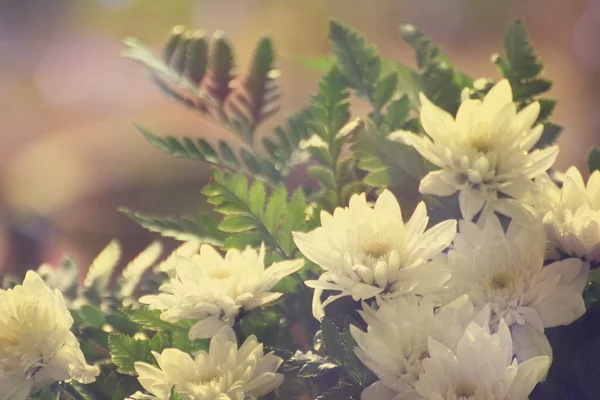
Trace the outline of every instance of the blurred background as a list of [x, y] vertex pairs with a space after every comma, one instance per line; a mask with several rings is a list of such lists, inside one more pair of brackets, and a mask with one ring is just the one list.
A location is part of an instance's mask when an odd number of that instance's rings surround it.
[[[584, 157], [590, 145], [600, 143], [600, 0], [298, 0], [0, 0], [0, 274], [59, 260], [66, 251], [85, 265], [112, 237], [122, 241], [128, 258], [156, 239], [116, 210], [121, 205], [153, 214], [177, 216], [196, 213], [203, 202], [199, 190], [208, 181], [208, 166], [195, 162], [176, 159], [151, 148], [131, 125], [134, 120], [160, 134], [217, 137], [226, 134], [223, 130], [169, 101], [147, 80], [141, 66], [121, 57], [122, 39], [131, 35], [159, 49], [174, 24], [211, 32], [222, 28], [230, 39], [243, 69], [260, 34], [271, 33], [278, 51], [283, 93], [282, 108], [291, 114], [306, 102], [319, 76], [296, 62], [298, 56], [319, 57], [330, 52], [326, 34], [328, 18], [337, 18], [364, 33], [383, 55], [413, 66], [411, 50], [400, 39], [397, 28], [400, 21], [412, 22], [432, 37], [461, 69], [474, 77], [497, 77], [489, 55], [501, 49], [501, 36], [508, 21], [516, 17], [523, 19], [540, 58], [546, 63], [545, 76], [555, 83], [550, 95], [559, 101], [553, 120], [566, 128], [560, 140], [559, 169], [574, 165], [584, 168]], [[283, 121], [284, 112], [274, 122]]]

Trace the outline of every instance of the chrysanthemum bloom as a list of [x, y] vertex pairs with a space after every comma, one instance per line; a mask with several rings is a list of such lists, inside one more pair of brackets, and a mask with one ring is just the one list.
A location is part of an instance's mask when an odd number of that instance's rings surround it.
[[547, 373], [550, 363], [549, 356], [538, 356], [521, 363], [514, 359], [510, 331], [502, 319], [499, 324], [497, 333], [491, 334], [487, 325], [470, 324], [454, 349], [449, 347], [433, 338], [429, 338], [429, 358], [423, 360], [423, 372], [416, 383], [417, 392], [426, 400], [526, 400], [536, 385]]
[[70, 330], [73, 320], [65, 305], [62, 295], [58, 290], [52, 291], [34, 271], [28, 271], [23, 284], [8, 290], [0, 290], [0, 400], [26, 400], [31, 392], [43, 388], [54, 382], [74, 379], [82, 383], [89, 383], [94, 381], [99, 372], [97, 368], [87, 365], [76, 338]]
[[498, 219], [493, 215], [486, 219], [483, 229], [468, 221], [459, 221], [459, 231], [446, 257], [452, 276], [448, 283], [450, 293], [456, 295], [466, 294], [475, 305], [481, 307], [489, 305], [492, 312], [490, 322], [492, 329], [496, 329], [501, 318], [510, 327], [517, 356], [521, 360], [540, 354], [551, 354], [551, 350], [544, 333], [544, 328], [570, 324], [584, 314], [585, 306], [582, 295], [589, 273], [589, 265], [576, 258], [570, 258], [544, 266], [545, 238], [543, 227], [533, 219], [527, 224], [512, 222], [505, 233]]
[[254, 335], [248, 337], [238, 350], [236, 338], [232, 329], [226, 326], [220, 329], [211, 341], [209, 351], [200, 351], [193, 357], [177, 349], [165, 349], [161, 354], [152, 352], [160, 368], [141, 362], [136, 362], [135, 367], [140, 384], [151, 395], [135, 394], [132, 399], [152, 399], [169, 400], [172, 387], [185, 400], [236, 400], [255, 399], [271, 392], [281, 385], [284, 376], [276, 372], [283, 360], [271, 353], [264, 354], [263, 345], [259, 343]]
[[265, 305], [279, 298], [283, 294], [270, 291], [282, 278], [299, 270], [303, 265], [303, 260], [295, 260], [278, 262], [265, 269], [264, 263], [265, 249], [263, 244], [259, 252], [254, 249], [248, 248], [243, 251], [229, 250], [223, 258], [211, 245], [201, 245], [200, 253], [188, 258], [180, 257], [176, 263], [174, 277], [160, 287], [161, 294], [142, 296], [139, 301], [155, 309], [164, 310], [161, 315], [162, 319], [169, 322], [176, 322], [182, 320], [199, 320], [189, 331], [189, 339], [209, 338], [225, 325], [232, 326], [241, 310], [248, 310]]
[[537, 207], [543, 219], [549, 246], [549, 256], [556, 259], [566, 256], [577, 257], [586, 260], [596, 265], [600, 264], [600, 170], [592, 173], [586, 186], [580, 173], [576, 167], [570, 167], [563, 177], [562, 188], [558, 188], [546, 174], [535, 180], [538, 184], [539, 192], [536, 198], [538, 202]]
[[[313, 301], [313, 315], [320, 320], [324, 315], [323, 308], [340, 297], [351, 296], [355, 300], [365, 300], [375, 296], [394, 297], [410, 294], [423, 294], [439, 290], [450, 276], [445, 267], [428, 261], [448, 247], [456, 233], [456, 220], [445, 221], [425, 231], [428, 221], [427, 211], [424, 203], [420, 203], [407, 224], [403, 222], [401, 208], [392, 193], [386, 190], [379, 196], [373, 208], [368, 205], [364, 194], [351, 196], [348, 208], [337, 208], [332, 215], [325, 212], [320, 213], [322, 226], [308, 233], [294, 232], [294, 240], [301, 252], [309, 259], [325, 270], [318, 280], [306, 280], [306, 285], [315, 289]], [[322, 304], [320, 298], [324, 290], [340, 291], [340, 294], [331, 296]]]
[[536, 101], [517, 113], [509, 82], [503, 79], [493, 87], [482, 101], [467, 99], [462, 102], [455, 119], [448, 113], [434, 104], [421, 93], [421, 123], [428, 137], [424, 137], [408, 132], [392, 133], [392, 137], [411, 145], [426, 159], [441, 169], [430, 172], [421, 182], [419, 192], [438, 196], [450, 196], [459, 190], [459, 204], [463, 219], [472, 220], [487, 202], [509, 202], [509, 200], [498, 200], [500, 191], [506, 197], [519, 199], [531, 191], [534, 183], [530, 180], [552, 167], [558, 153], [558, 146], [550, 146], [540, 150], [530, 151], [540, 138], [543, 130], [542, 124], [532, 127], [538, 117], [540, 106]]
[[349, 328], [358, 345], [355, 351], [358, 357], [380, 380], [363, 391], [361, 400], [402, 400], [420, 398], [415, 391], [415, 384], [422, 370], [422, 361], [429, 356], [427, 337], [431, 337], [453, 350], [469, 323], [475, 320], [480, 324], [488, 324], [490, 313], [489, 308], [476, 312], [473, 305], [469, 302], [467, 296], [462, 296], [446, 306], [434, 312], [433, 303], [426, 297], [419, 301], [416, 296], [407, 296], [399, 298], [379, 301], [378, 310], [365, 306], [361, 314], [368, 326], [366, 333], [353, 326]]

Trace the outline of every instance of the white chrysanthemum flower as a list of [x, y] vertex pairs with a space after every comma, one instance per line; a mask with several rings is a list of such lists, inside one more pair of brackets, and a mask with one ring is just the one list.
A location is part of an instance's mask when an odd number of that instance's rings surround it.
[[558, 146], [550, 146], [541, 150], [531, 150], [541, 137], [543, 125], [532, 126], [538, 117], [540, 106], [536, 101], [517, 113], [512, 97], [512, 91], [508, 80], [502, 80], [493, 87], [483, 100], [464, 99], [455, 118], [434, 104], [421, 93], [421, 123], [428, 137], [424, 137], [408, 132], [392, 133], [392, 137], [411, 145], [426, 159], [441, 169], [430, 172], [420, 183], [420, 192], [444, 197], [459, 191], [459, 206], [464, 219], [472, 220], [488, 201], [493, 208], [495, 203], [510, 202], [510, 200], [499, 200], [498, 192], [511, 198], [520, 199], [533, 188], [532, 179], [549, 169], [553, 165], [558, 153]]
[[446, 257], [452, 276], [448, 283], [450, 293], [457, 295], [467, 294], [472, 302], [479, 307], [490, 305], [492, 313], [490, 323], [494, 330], [502, 318], [510, 328], [515, 342], [517, 357], [521, 360], [540, 354], [551, 354], [551, 350], [544, 333], [544, 328], [570, 324], [584, 314], [585, 306], [582, 295], [589, 273], [589, 265], [574, 257], [544, 266], [545, 238], [542, 225], [532, 218], [529, 224], [510, 223], [506, 234], [496, 216], [486, 218], [483, 229], [468, 221], [459, 221], [459, 231]]
[[600, 264], [600, 170], [592, 173], [586, 186], [579, 170], [575, 167], [570, 167], [563, 177], [562, 188], [558, 188], [546, 174], [536, 180], [539, 190], [536, 206], [543, 219], [550, 251], [550, 257], [557, 258], [564, 256], [578, 257], [594, 264]]
[[223, 325], [232, 326], [240, 310], [250, 310], [278, 299], [283, 294], [270, 291], [282, 278], [299, 270], [303, 265], [303, 260], [295, 260], [278, 262], [265, 269], [264, 263], [265, 249], [263, 244], [258, 252], [254, 249], [248, 248], [243, 251], [229, 250], [223, 258], [211, 245], [201, 245], [200, 253], [188, 258], [179, 257], [175, 267], [175, 276], [160, 287], [161, 294], [142, 296], [139, 301], [155, 309], [164, 310], [161, 315], [162, 319], [169, 322], [184, 320], [199, 320], [189, 331], [189, 339], [208, 338], [215, 334]]
[[82, 383], [89, 383], [94, 381], [99, 372], [97, 368], [87, 365], [76, 338], [70, 330], [73, 320], [65, 305], [62, 295], [58, 290], [53, 291], [45, 284], [37, 273], [28, 270], [23, 284], [8, 290], [0, 290], [0, 400], [24, 400], [28, 398], [31, 391], [43, 388], [54, 382], [74, 379]]
[[454, 349], [449, 347], [433, 338], [429, 338], [429, 358], [423, 360], [423, 372], [416, 383], [417, 392], [426, 400], [526, 400], [536, 385], [547, 373], [550, 363], [548, 356], [538, 356], [521, 363], [514, 359], [510, 332], [506, 324], [501, 319], [497, 333], [491, 334], [487, 325], [470, 324]]
[[369, 327], [366, 333], [353, 326], [349, 328], [358, 345], [355, 351], [358, 357], [380, 380], [363, 391], [361, 400], [395, 400], [419, 398], [415, 390], [415, 384], [422, 370], [422, 360], [428, 357], [428, 337], [432, 337], [453, 350], [469, 322], [476, 321], [481, 324], [487, 324], [490, 316], [489, 307], [477, 312], [466, 296], [462, 296], [444, 307], [434, 311], [434, 304], [426, 297], [419, 301], [416, 296], [407, 296], [399, 298], [379, 301], [378, 310], [365, 306], [361, 315]]
[[172, 387], [185, 400], [234, 400], [255, 399], [271, 392], [281, 385], [284, 376], [276, 372], [283, 360], [272, 353], [264, 354], [263, 345], [259, 343], [254, 335], [248, 337], [238, 350], [236, 336], [230, 327], [222, 327], [211, 340], [209, 351], [200, 351], [193, 357], [177, 349], [165, 349], [161, 354], [152, 352], [160, 368], [141, 362], [136, 362], [135, 367], [140, 384], [150, 395], [136, 394], [131, 397], [137, 399], [150, 399], [169, 400]]
[[[449, 246], [456, 233], [456, 220], [444, 221], [426, 231], [428, 220], [427, 211], [424, 203], [419, 204], [409, 221], [405, 225], [398, 202], [391, 192], [386, 190], [379, 196], [373, 208], [368, 205], [364, 194], [351, 196], [348, 208], [337, 208], [332, 215], [325, 212], [320, 213], [322, 226], [308, 233], [294, 232], [294, 240], [301, 252], [309, 259], [325, 270], [318, 280], [305, 281], [307, 285], [315, 289], [313, 301], [313, 314], [320, 320], [324, 315], [323, 307], [343, 296], [351, 296], [355, 300], [365, 300], [375, 296], [394, 297], [409, 294], [423, 294], [439, 290], [450, 276], [443, 266], [428, 261]], [[324, 290], [341, 291], [338, 295], [330, 296], [322, 305], [320, 298]]]

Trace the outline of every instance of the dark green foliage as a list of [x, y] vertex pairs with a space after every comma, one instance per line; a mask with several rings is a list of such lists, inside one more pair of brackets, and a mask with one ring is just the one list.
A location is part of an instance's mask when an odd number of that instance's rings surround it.
[[554, 143], [562, 131], [564, 127], [548, 122], [544, 123], [544, 129], [540, 140], [536, 143], [535, 148], [541, 148]]
[[357, 323], [348, 316], [344, 323], [343, 329], [339, 329], [332, 320], [325, 318], [321, 322], [321, 335], [325, 354], [321, 355], [310, 352], [303, 353], [298, 351], [284, 363], [282, 370], [295, 372], [298, 377], [310, 379], [314, 382], [321, 382], [319, 399], [332, 399], [336, 398], [353, 399], [359, 399], [363, 389], [374, 382], [375, 378], [362, 364], [353, 351], [356, 344], [349, 331], [349, 326]]
[[587, 164], [589, 172], [591, 173], [595, 171], [600, 170], [600, 146], [594, 146], [589, 152], [587, 156]]
[[217, 147], [210, 144], [205, 140], [201, 138], [193, 139], [185, 137], [179, 139], [172, 136], [161, 137], [136, 124], [137, 129], [142, 133], [147, 141], [154, 147], [167, 153], [178, 157], [205, 162], [237, 171], [245, 171], [249, 175], [262, 177], [265, 180], [271, 182], [279, 182], [281, 178], [280, 172], [274, 167], [270, 161], [259, 158], [249, 151], [242, 147], [239, 151], [238, 156], [228, 143], [222, 140], [217, 141]]
[[509, 24], [503, 40], [504, 56], [499, 56], [496, 61], [502, 75], [512, 81], [517, 81], [535, 78], [542, 72], [543, 65], [535, 54], [531, 45], [527, 37], [527, 33], [520, 20], [515, 20]]
[[472, 87], [472, 82], [470, 78], [456, 69], [441, 52], [440, 48], [432, 43], [428, 37], [427, 37], [413, 25], [404, 23], [400, 27], [400, 31], [405, 42], [407, 43], [414, 49], [418, 68], [418, 75], [422, 90], [429, 99], [452, 114], [455, 114], [460, 103], [460, 96], [461, 92], [464, 87]]
[[195, 220], [190, 218], [183, 218], [179, 220], [154, 216], [123, 208], [118, 209], [127, 216], [146, 229], [152, 232], [157, 232], [166, 237], [173, 237], [180, 240], [185, 240], [195, 238], [209, 244], [217, 245], [218, 246], [222, 244], [223, 235], [219, 232], [213, 219], [208, 216], [200, 216], [199, 220]]
[[[552, 113], [556, 105], [556, 100], [537, 97], [547, 92], [551, 87], [551, 82], [539, 76], [543, 70], [543, 64], [537, 57], [529, 40], [525, 29], [520, 20], [514, 20], [508, 27], [503, 38], [503, 54], [495, 54], [492, 59], [502, 76], [509, 80], [512, 88], [514, 101], [519, 103], [519, 109], [534, 101], [540, 101], [540, 113], [537, 123], [545, 123]], [[548, 123], [537, 147], [541, 147], [554, 143], [560, 133], [560, 128], [556, 125]]]
[[356, 89], [359, 96], [370, 101], [373, 99], [373, 95], [381, 70], [381, 62], [374, 48], [366, 44], [364, 37], [348, 27], [336, 21], [331, 21], [329, 25], [329, 37], [333, 45], [333, 51], [339, 63], [341, 69], [350, 87]]

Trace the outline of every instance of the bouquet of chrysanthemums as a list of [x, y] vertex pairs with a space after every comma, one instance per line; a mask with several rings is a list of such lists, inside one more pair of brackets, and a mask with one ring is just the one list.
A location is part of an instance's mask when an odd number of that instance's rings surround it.
[[[594, 271], [600, 264], [600, 147], [589, 151], [589, 180], [575, 166], [563, 172], [552, 169], [560, 149], [554, 143], [562, 128], [548, 121], [557, 102], [542, 96], [551, 86], [520, 22], [515, 21], [507, 28], [501, 53], [491, 56], [500, 76], [475, 80], [458, 70], [426, 36], [411, 24], [400, 25], [401, 36], [416, 52], [416, 69], [380, 56], [360, 34], [338, 22], [330, 22], [331, 58], [301, 60], [306, 66], [325, 72], [309, 103], [269, 132], [259, 130], [277, 114], [279, 93], [274, 47], [268, 36], [259, 40], [248, 70], [235, 69], [233, 49], [221, 32], [209, 39], [203, 32], [174, 27], [160, 57], [134, 39], [126, 39], [124, 55], [144, 65], [152, 81], [176, 102], [230, 130], [237, 140], [162, 136], [137, 126], [150, 145], [175, 156], [213, 165], [211, 177], [201, 192], [215, 211], [193, 217], [165, 218], [126, 209], [120, 210], [143, 227], [181, 243], [171, 254], [163, 254], [162, 242], [155, 242], [129, 263], [122, 265], [120, 244], [113, 240], [95, 259], [80, 284], [77, 264], [66, 258], [60, 266], [44, 265], [21, 280], [6, 276], [0, 295], [0, 400], [98, 399], [223, 400], [271, 399], [334, 400], [452, 400], [599, 399], [600, 387], [600, 286]], [[363, 115], [353, 115], [351, 95], [362, 101]]]

